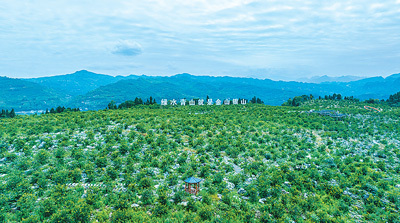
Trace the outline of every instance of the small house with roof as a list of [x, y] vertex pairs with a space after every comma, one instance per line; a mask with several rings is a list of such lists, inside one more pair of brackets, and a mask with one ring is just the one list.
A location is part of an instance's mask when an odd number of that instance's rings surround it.
[[197, 194], [199, 191], [199, 185], [202, 180], [194, 177], [189, 177], [188, 179], [184, 180], [185, 184], [185, 191], [191, 194], [193, 194], [197, 195]]

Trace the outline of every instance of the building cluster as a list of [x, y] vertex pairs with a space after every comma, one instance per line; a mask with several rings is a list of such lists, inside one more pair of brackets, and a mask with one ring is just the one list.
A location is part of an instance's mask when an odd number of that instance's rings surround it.
[[[226, 99], [222, 101], [219, 99], [216, 100], [214, 104], [214, 102], [213, 99], [207, 99], [207, 101], [206, 101], [203, 99], [197, 99], [199, 100], [192, 99], [189, 101], [188, 101], [185, 99], [180, 99], [179, 103], [181, 106], [185, 106], [188, 102], [188, 105], [215, 105], [228, 105], [232, 104], [234, 105], [243, 104], [241, 105], [247, 104], [247, 100], [245, 99], [232, 99], [232, 102], [230, 99]], [[178, 101], [174, 99], [168, 101], [168, 99], [163, 99], [161, 100], [161, 104], [162, 106], [171, 105], [178, 105]], [[197, 104], [196, 102], [197, 100]]]

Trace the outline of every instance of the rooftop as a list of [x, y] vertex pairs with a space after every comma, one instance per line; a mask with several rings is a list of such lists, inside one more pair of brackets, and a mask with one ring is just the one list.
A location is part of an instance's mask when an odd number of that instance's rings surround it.
[[184, 182], [189, 183], [198, 183], [202, 181], [202, 179], [200, 179], [193, 177], [189, 177], [188, 179], [184, 180]]

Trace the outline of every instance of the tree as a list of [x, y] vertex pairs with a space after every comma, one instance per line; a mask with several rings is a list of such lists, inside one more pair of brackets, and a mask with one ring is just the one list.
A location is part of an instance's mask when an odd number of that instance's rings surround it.
[[258, 198], [257, 194], [257, 190], [253, 187], [248, 191], [248, 194], [250, 202], [254, 203], [257, 202]]
[[112, 109], [117, 109], [117, 107], [115, 103], [116, 102], [112, 100], [108, 105], [107, 108], [111, 110]]
[[16, 115], [14, 109], [13, 109], [9, 112], [10, 111], [6, 110], [3, 109], [0, 114], [0, 118], [14, 118]]
[[394, 94], [389, 96], [389, 99], [387, 99], [388, 104], [391, 106], [400, 107], [400, 92], [398, 92]]
[[214, 211], [213, 211], [212, 207], [209, 206], [209, 205], [205, 205], [207, 206], [204, 206], [200, 209], [199, 214], [202, 220], [205, 221], [211, 220]]
[[10, 119], [11, 118], [14, 118], [16, 115], [14, 109], [12, 109], [9, 114]]
[[157, 192], [158, 196], [157, 201], [162, 205], [168, 205], [168, 196], [166, 190], [164, 188], [160, 188], [162, 189], [158, 190], [158, 194]]
[[193, 212], [197, 211], [197, 207], [198, 208], [194, 199], [193, 198], [189, 198], [186, 208], [188, 211], [192, 211]]
[[35, 157], [37, 162], [42, 165], [46, 163], [50, 155], [48, 151], [42, 149], [40, 150], [39, 150]]
[[141, 200], [144, 205], [149, 205], [153, 203], [153, 195], [151, 190], [146, 189], [146, 190], [143, 191], [142, 195]]
[[249, 101], [254, 104], [258, 101], [257, 100], [255, 96]]
[[23, 194], [19, 200], [17, 202], [17, 207], [19, 208], [20, 212], [19, 211], [20, 218], [27, 218], [31, 215], [35, 208], [35, 202], [37, 198], [32, 194]]
[[56, 113], [62, 113], [65, 109], [65, 107], [58, 106], [56, 109]]
[[282, 106], [292, 106], [296, 107], [299, 106], [306, 101], [310, 100], [314, 97], [312, 95], [308, 96], [309, 95], [303, 95], [301, 96], [297, 96], [292, 99], [289, 98], [287, 102], [283, 103]]
[[256, 104], [264, 104], [264, 103], [261, 99], [256, 97], [255, 95], [250, 101], [251, 103]]
[[151, 187], [153, 183], [151, 178], [147, 177], [145, 177], [141, 179], [139, 183], [139, 186], [142, 188], [147, 188]]
[[143, 102], [141, 98], [137, 98], [137, 96], [134, 101], [135, 105], [139, 105], [143, 104]]

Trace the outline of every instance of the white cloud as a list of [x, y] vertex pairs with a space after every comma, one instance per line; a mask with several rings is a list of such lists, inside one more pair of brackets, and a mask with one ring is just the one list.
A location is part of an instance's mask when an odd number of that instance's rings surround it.
[[381, 3], [375, 3], [370, 5], [370, 9], [372, 9], [372, 10], [385, 8], [385, 5]]
[[[196, 73], [204, 70], [204, 64], [213, 64], [215, 73], [225, 70], [224, 66], [245, 65], [261, 67], [277, 64], [281, 67], [285, 66], [314, 67], [316, 71], [326, 65], [325, 69], [336, 68], [344, 60], [349, 61], [371, 56], [384, 54], [400, 60], [395, 52], [400, 51], [400, 41], [397, 34], [400, 29], [400, 0], [349, 0], [329, 1], [307, 0], [303, 1], [293, 0], [284, 1], [268, 0], [165, 0], [133, 1], [119, 0], [111, 1], [101, 0], [94, 3], [88, 0], [35, 0], [25, 1], [3, 0], [0, 6], [0, 58], [8, 58], [7, 63], [1, 64], [2, 72], [30, 73], [29, 62], [45, 67], [46, 63], [35, 63], [36, 60], [51, 63], [63, 61], [62, 66], [73, 67], [85, 64], [89, 67], [101, 67], [96, 65], [100, 60], [108, 70], [115, 65], [115, 72], [130, 73], [138, 72], [147, 74], [174, 72], [185, 68], [184, 72]], [[155, 65], [154, 60], [165, 61], [165, 65]], [[140, 55], [135, 58], [135, 66], [132, 66], [131, 56]], [[167, 64], [174, 64], [174, 69], [168, 70]], [[382, 59], [381, 66], [386, 66], [387, 62]], [[215, 58], [224, 58], [223, 63]], [[117, 57], [113, 55], [125, 55], [125, 57]], [[320, 68], [315, 68], [316, 64], [321, 64]], [[335, 62], [327, 61], [333, 57]], [[197, 62], [189, 64], [190, 59]]]
[[142, 46], [138, 43], [134, 41], [131, 41], [125, 40], [123, 41], [119, 41], [119, 43], [117, 43], [112, 51], [113, 54], [125, 56], [136, 56], [142, 53]]

